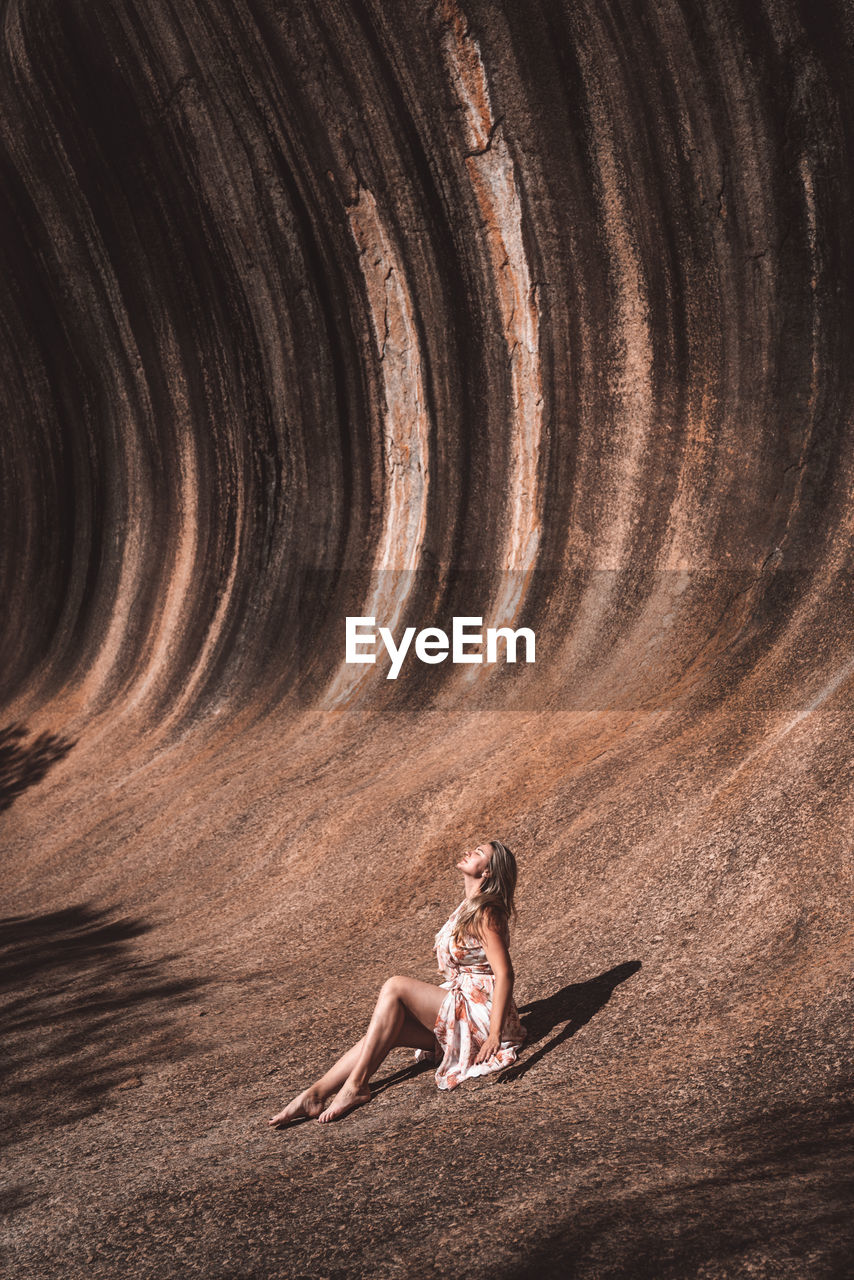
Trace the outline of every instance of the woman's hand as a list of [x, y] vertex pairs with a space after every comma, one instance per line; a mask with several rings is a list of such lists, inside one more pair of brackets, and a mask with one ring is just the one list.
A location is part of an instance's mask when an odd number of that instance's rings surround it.
[[479, 1064], [487, 1060], [499, 1051], [500, 1045], [500, 1037], [497, 1033], [490, 1032], [480, 1049], [475, 1059], [475, 1064]]

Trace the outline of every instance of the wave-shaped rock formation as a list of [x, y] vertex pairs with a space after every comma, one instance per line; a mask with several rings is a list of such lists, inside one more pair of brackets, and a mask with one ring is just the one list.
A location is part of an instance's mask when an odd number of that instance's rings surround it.
[[[8, 1092], [28, 1100], [11, 1149], [12, 1256], [29, 1275], [289, 1275], [833, 1276], [850, 1268], [852, 647], [852, 7], [843, 0], [213, 0], [11, 1], [4, 6], [2, 100], [2, 695]], [[495, 834], [517, 849], [521, 870], [514, 962], [532, 1039], [515, 1075], [439, 1095], [430, 1075], [403, 1076], [342, 1124], [270, 1134], [265, 1117], [363, 1029], [381, 980], [398, 971], [434, 980], [430, 944], [460, 892], [454, 865], [464, 844]], [[369, 666], [344, 662], [345, 617], [373, 616], [396, 635], [468, 616], [536, 632], [535, 664]]]

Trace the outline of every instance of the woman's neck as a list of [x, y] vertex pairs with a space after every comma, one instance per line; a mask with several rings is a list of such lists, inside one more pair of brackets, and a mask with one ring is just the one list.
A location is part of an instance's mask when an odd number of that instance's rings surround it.
[[481, 884], [481, 878], [473, 877], [464, 874], [464, 890], [466, 899], [470, 899], [475, 896], [480, 892]]

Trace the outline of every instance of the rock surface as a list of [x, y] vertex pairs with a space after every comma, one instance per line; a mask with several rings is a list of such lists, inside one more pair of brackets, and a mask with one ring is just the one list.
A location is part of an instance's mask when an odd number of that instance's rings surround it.
[[[46, 1277], [704, 1277], [832, 1277], [852, 1274], [852, 637], [852, 7], [843, 1], [410, 0], [197, 0], [41, 5], [22, 0], [4, 15], [2, 133], [2, 595], [0, 776], [7, 905], [2, 922], [5, 1249], [11, 1274]], [[433, 981], [432, 936], [462, 895], [455, 861], [466, 844], [496, 835], [517, 851], [521, 872], [513, 955], [530, 1042], [516, 1068], [446, 1094], [400, 1050], [377, 1073], [375, 1100], [337, 1124], [268, 1131], [266, 1119], [363, 1031], [381, 981], [396, 971]], [[344, 616], [374, 615], [397, 633], [471, 615], [536, 630], [534, 666], [357, 668], [343, 664]]]

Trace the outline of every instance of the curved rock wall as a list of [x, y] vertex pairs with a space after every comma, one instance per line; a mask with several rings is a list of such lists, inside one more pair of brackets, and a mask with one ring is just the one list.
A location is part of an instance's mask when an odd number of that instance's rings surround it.
[[[353, 700], [353, 667], [341, 671], [345, 613], [375, 614], [396, 630], [471, 612], [535, 627], [542, 657], [525, 705], [572, 704], [591, 679], [639, 699], [659, 697], [711, 633], [739, 645], [752, 621], [786, 668], [786, 628], [818, 625], [814, 610], [848, 566], [851, 440], [844, 340], [851, 328], [844, 10], [813, 13], [792, 4], [703, 6], [457, 5], [451, 1], [396, 11], [364, 4], [64, 6], [50, 13], [16, 4], [5, 25], [4, 236], [10, 285], [3, 302], [6, 442], [4, 694], [31, 706], [74, 686], [85, 709], [142, 707], [183, 720], [212, 706], [279, 705], [301, 678], [335, 707]], [[393, 690], [411, 708], [447, 689], [448, 706], [467, 693], [448, 663]], [[785, 620], [774, 597], [787, 581]], [[775, 670], [768, 696], [789, 683]]]

